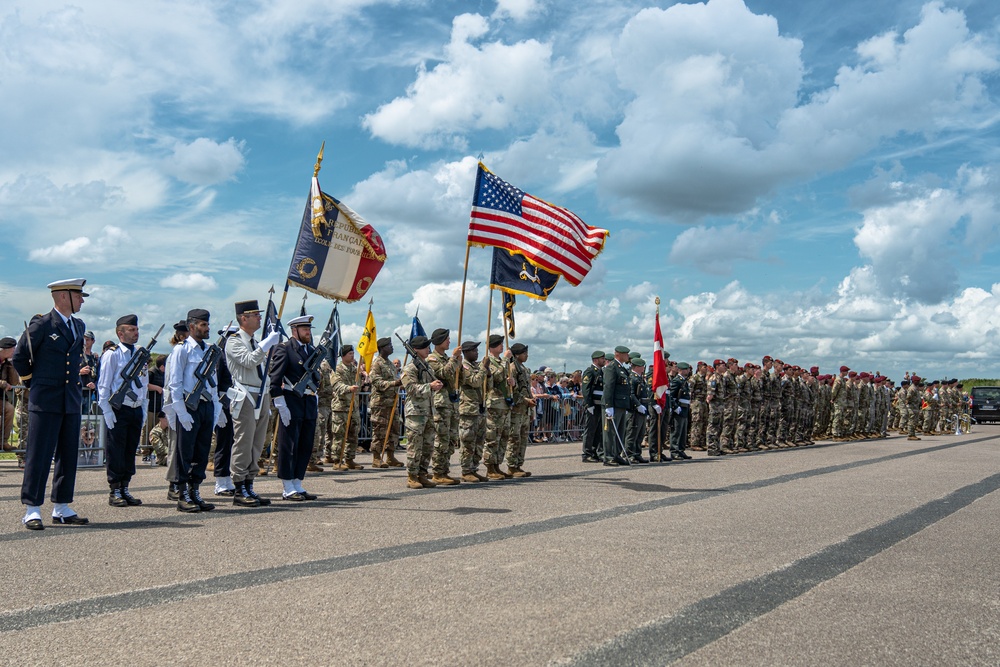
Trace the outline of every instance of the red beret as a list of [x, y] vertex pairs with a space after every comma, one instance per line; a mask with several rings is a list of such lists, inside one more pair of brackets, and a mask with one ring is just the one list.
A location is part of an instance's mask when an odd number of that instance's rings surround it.
[[819, 372], [819, 368], [818, 366], [815, 366], [811, 367], [809, 372], [814, 375], [817, 375]]
[[912, 383], [917, 383], [921, 382], [921, 378], [920, 377], [916, 375], [912, 375], [910, 379]]
[[854, 378], [857, 377], [857, 373], [855, 371], [851, 371], [847, 374], [850, 378]]
[[719, 359], [715, 359], [713, 362], [713, 366], [717, 366], [721, 364], [724, 364], [723, 360]]
[[738, 364], [738, 360], [735, 358], [729, 358], [726, 363], [731, 364]]
[[764, 362], [771, 361], [772, 359], [773, 358], [768, 355], [765, 355], [762, 360], [762, 364]]
[[840, 373], [844, 373], [849, 371], [850, 370], [849, 367], [845, 366], [841, 366], [840, 369]]

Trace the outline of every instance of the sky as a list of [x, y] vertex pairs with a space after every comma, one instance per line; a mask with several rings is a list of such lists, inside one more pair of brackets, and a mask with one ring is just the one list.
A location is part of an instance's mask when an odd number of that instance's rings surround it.
[[[51, 307], [45, 283], [83, 276], [91, 294], [80, 315], [100, 340], [111, 339], [117, 317], [137, 312], [144, 337], [196, 307], [208, 308], [219, 329], [233, 317], [233, 302], [256, 298], [263, 305], [273, 284], [280, 299], [319, 147], [327, 143], [319, 182], [381, 232], [389, 259], [370, 291], [379, 335], [407, 332], [416, 309], [426, 329], [449, 328], [457, 344], [466, 243], [477, 158], [501, 178], [610, 232], [603, 252], [578, 288], [562, 281], [547, 301], [517, 300], [517, 340], [529, 344], [529, 366], [584, 368], [592, 351], [624, 344], [651, 356], [656, 304], [671, 359], [693, 361], [729, 357], [758, 361], [765, 354], [830, 373], [842, 364], [900, 379], [907, 370], [931, 377], [1000, 377], [1000, 8], [994, 0], [913, 1], [909, 0], [711, 0], [703, 3], [510, 0], [452, 2], [445, 0], [78, 0], [72, 3], [7, 0], [0, 9], [0, 258], [0, 335], [18, 335], [26, 319]], [[461, 338], [486, 337], [490, 250], [472, 248], [469, 258]], [[340, 305], [346, 341], [360, 337], [368, 304]], [[333, 303], [310, 293], [305, 308], [325, 323]], [[292, 288], [284, 312], [297, 314], [305, 292]], [[491, 332], [500, 332], [499, 295], [493, 296]]]

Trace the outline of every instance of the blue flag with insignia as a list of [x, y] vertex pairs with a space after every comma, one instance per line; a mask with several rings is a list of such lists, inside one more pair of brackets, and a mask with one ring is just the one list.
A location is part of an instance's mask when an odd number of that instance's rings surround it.
[[536, 267], [527, 261], [522, 255], [513, 253], [503, 248], [494, 248], [491, 276], [491, 288], [500, 290], [510, 294], [522, 294], [536, 299], [545, 300], [558, 282], [560, 275]]
[[418, 317], [415, 315], [412, 320], [411, 329], [409, 340], [411, 341], [417, 336], [422, 336], [426, 337], [426, 333]]

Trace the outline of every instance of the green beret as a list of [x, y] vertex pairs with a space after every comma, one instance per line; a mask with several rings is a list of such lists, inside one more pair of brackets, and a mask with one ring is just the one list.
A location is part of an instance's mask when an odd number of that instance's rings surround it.
[[633, 359], [641, 357], [641, 353], [637, 351], [633, 351], [629, 353], [630, 358]]
[[600, 350], [595, 350], [592, 354], [592, 359], [602, 358], [606, 356], [605, 352]]
[[614, 360], [614, 358], [615, 358], [613, 353], [607, 353], [604, 355], [606, 360], [609, 361]]
[[644, 367], [646, 366], [646, 362], [642, 359], [638, 357], [636, 357], [632, 359], [631, 363], [633, 366], [640, 367]]
[[691, 365], [686, 362], [679, 362], [677, 365], [678, 369], [681, 370], [687, 369], [691, 369]]
[[629, 347], [622, 345], [620, 345], [615, 348], [615, 353], [621, 353], [626, 354], [630, 353], [630, 348], [627, 348]]

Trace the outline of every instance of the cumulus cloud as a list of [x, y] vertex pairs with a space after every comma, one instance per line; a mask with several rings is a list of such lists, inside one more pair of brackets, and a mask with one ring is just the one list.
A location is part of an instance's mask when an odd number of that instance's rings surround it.
[[217, 289], [218, 285], [215, 279], [211, 276], [196, 272], [192, 273], [176, 273], [166, 277], [160, 281], [160, 286], [169, 289], [192, 291], [209, 291]]
[[219, 143], [207, 138], [199, 138], [189, 143], [178, 143], [175, 147], [172, 155], [167, 162], [167, 171], [177, 178], [187, 183], [199, 186], [207, 186], [230, 180], [244, 167], [245, 161], [244, 152], [246, 143], [230, 138], [225, 142]]
[[760, 260], [765, 244], [773, 238], [769, 229], [757, 229], [741, 224], [719, 226], [700, 226], [687, 229], [680, 233], [671, 246], [668, 261], [674, 264], [686, 264], [698, 267], [702, 271], [719, 275], [727, 275], [733, 272], [735, 260]]
[[486, 43], [479, 47], [473, 42], [485, 36], [490, 28], [487, 19], [477, 14], [464, 14], [454, 18], [450, 43], [444, 48], [444, 60], [429, 70], [422, 64], [418, 69], [416, 80], [408, 87], [406, 96], [398, 97], [364, 117], [363, 123], [373, 136], [392, 143], [429, 148], [449, 145], [461, 148], [465, 146], [464, 132], [474, 129], [505, 129], [518, 125], [522, 116], [534, 117], [538, 110], [550, 103], [551, 47], [531, 39], [508, 45], [498, 41]]
[[85, 236], [76, 237], [56, 245], [36, 249], [29, 251], [29, 260], [45, 264], [89, 265], [105, 263], [114, 258], [116, 254], [130, 239], [128, 234], [121, 228], [109, 225], [104, 227], [99, 237], [95, 240]]
[[509, 17], [516, 21], [522, 21], [530, 17], [541, 9], [540, 4], [537, 0], [497, 0], [497, 6], [493, 16], [497, 18]]
[[597, 172], [606, 191], [656, 214], [681, 218], [743, 211], [779, 186], [840, 168], [900, 132], [936, 132], [966, 126], [970, 115], [989, 114], [992, 108], [983, 80], [1000, 67], [993, 44], [969, 31], [962, 13], [933, 2], [924, 6], [919, 23], [901, 35], [889, 31], [857, 46], [858, 64], [840, 67], [832, 86], [799, 102], [804, 70], [801, 41], [781, 35], [775, 18], [752, 13], [741, 0], [709, 0], [705, 3], [642, 10], [624, 28], [617, 53], [619, 81], [634, 95], [617, 130], [620, 144], [603, 158]]

